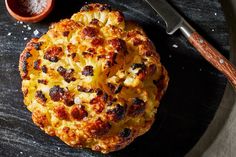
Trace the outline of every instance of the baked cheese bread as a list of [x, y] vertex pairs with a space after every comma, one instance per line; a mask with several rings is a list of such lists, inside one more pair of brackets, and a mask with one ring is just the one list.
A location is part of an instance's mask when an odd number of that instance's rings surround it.
[[122, 149], [130, 143], [137, 137], [148, 131], [153, 123], [160, 101], [167, 87], [169, 78], [166, 69], [160, 64], [160, 58], [153, 45], [142, 29], [137, 25], [130, 22], [126, 22], [122, 13], [116, 10], [112, 10], [110, 6], [105, 4], [89, 4], [82, 7], [80, 11], [72, 16], [71, 19], [65, 19], [51, 25], [48, 32], [38, 39], [34, 38], [27, 45], [20, 56], [19, 67], [20, 74], [22, 78], [22, 89], [24, 97], [24, 102], [28, 109], [32, 114], [33, 122], [49, 135], [58, 137], [67, 144], [73, 147], [86, 148], [106, 153]]

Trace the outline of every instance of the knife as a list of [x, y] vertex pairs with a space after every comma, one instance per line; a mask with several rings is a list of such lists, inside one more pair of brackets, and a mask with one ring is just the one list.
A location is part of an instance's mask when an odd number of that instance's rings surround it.
[[177, 31], [179, 29], [188, 40], [191, 44], [191, 45], [195, 47], [202, 56], [216, 68], [226, 76], [233, 87], [236, 89], [236, 69], [234, 65], [228, 60], [199, 34], [172, 6], [165, 0], [143, 0], [145, 1], [154, 9], [157, 14], [158, 17], [158, 15], [165, 21], [166, 27], [166, 32], [171, 35]]

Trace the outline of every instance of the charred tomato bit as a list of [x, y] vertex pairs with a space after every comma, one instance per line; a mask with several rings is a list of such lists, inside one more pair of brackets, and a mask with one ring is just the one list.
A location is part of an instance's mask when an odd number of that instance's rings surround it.
[[100, 88], [96, 89], [95, 91], [97, 95], [98, 96], [102, 96], [103, 92]]
[[127, 37], [130, 38], [132, 38], [138, 35], [142, 35], [142, 33], [140, 31], [136, 30], [134, 31], [130, 31], [127, 33]]
[[111, 109], [110, 109], [106, 112], [108, 116], [109, 116], [111, 120], [118, 121], [124, 118], [125, 114], [125, 107], [124, 107], [119, 104], [117, 104], [115, 108]]
[[102, 45], [104, 41], [102, 38], [96, 38], [94, 39], [93, 39], [91, 43], [92, 45], [92, 46], [96, 47]]
[[46, 59], [50, 61], [51, 62], [58, 62], [58, 60], [59, 60], [57, 56], [49, 57], [44, 56], [44, 59]]
[[62, 97], [63, 101], [66, 106], [70, 106], [74, 105], [74, 96], [70, 93], [67, 91], [66, 93], [65, 91]]
[[80, 105], [78, 106], [77, 104], [75, 107], [74, 105], [71, 111], [71, 115], [74, 119], [78, 120], [82, 120], [84, 118], [88, 116], [88, 112], [86, 111], [84, 106]]
[[52, 100], [56, 102], [61, 100], [65, 92], [63, 88], [59, 88], [61, 87], [57, 85], [53, 87], [49, 90], [49, 96], [50, 96]]
[[71, 56], [73, 60], [76, 56], [76, 53], [72, 53]]
[[43, 65], [41, 69], [42, 69], [43, 73], [47, 73], [47, 69], [46, 65]]
[[43, 114], [40, 110], [36, 110], [32, 112], [32, 119], [36, 125], [42, 128], [46, 127], [48, 124], [48, 120], [45, 114]]
[[87, 51], [91, 53], [96, 53], [94, 48], [88, 48]]
[[77, 47], [71, 43], [70, 42], [67, 46], [67, 49], [69, 53], [76, 53], [77, 49]]
[[28, 64], [26, 60], [24, 61], [23, 61], [22, 66], [22, 70], [25, 74], [26, 73], [28, 72], [27, 68]]
[[51, 61], [49, 62], [58, 62], [59, 58], [59, 57], [63, 52], [62, 48], [61, 47], [57, 47], [55, 46], [50, 48], [45, 52], [44, 59]]
[[104, 93], [102, 97], [103, 101], [106, 102], [108, 101], [108, 94], [106, 93]]
[[96, 28], [87, 26], [88, 27], [85, 27], [82, 31], [82, 35], [85, 37], [90, 37], [90, 38], [94, 37], [98, 34], [98, 30]]
[[41, 60], [39, 59], [35, 61], [34, 62], [34, 69], [36, 70], [40, 70], [40, 66]]
[[108, 42], [112, 47], [118, 51], [128, 52], [127, 51], [127, 49], [125, 41], [119, 38], [115, 38], [108, 41]]
[[123, 132], [120, 132], [120, 136], [123, 138], [127, 138], [130, 137], [132, 131], [130, 130], [132, 129], [126, 128], [121, 131]]
[[57, 68], [57, 70], [60, 75], [64, 75], [65, 74], [67, 70], [61, 66]]
[[43, 43], [44, 42], [39, 42], [37, 43], [33, 43], [33, 47], [37, 50], [40, 50]]
[[109, 105], [110, 107], [113, 103], [117, 101], [117, 98], [114, 98], [110, 95], [108, 99], [110, 100], [107, 102], [108, 107]]
[[99, 21], [99, 20], [94, 18], [95, 19], [91, 19], [93, 20], [89, 23], [93, 25], [98, 25]]
[[150, 56], [154, 53], [156, 53], [149, 49], [144, 49], [141, 51], [142, 55], [149, 57]]
[[39, 79], [38, 82], [38, 83], [42, 84], [47, 85], [48, 81], [43, 79]]
[[108, 67], [112, 67], [112, 65], [113, 65], [111, 61], [107, 61], [105, 65], [105, 67], [110, 68]]
[[41, 90], [40, 91], [36, 91], [35, 98], [36, 96], [36, 100], [38, 100], [43, 103], [44, 103], [48, 100], [47, 99], [44, 94], [43, 94]]
[[128, 115], [131, 116], [137, 116], [143, 113], [144, 113], [145, 109], [145, 105], [146, 106], [144, 101], [138, 98], [134, 98], [130, 107], [128, 111]]
[[82, 86], [78, 85], [77, 88], [78, 91], [80, 92], [91, 93], [95, 91], [91, 88], [86, 88]]
[[68, 36], [70, 32], [68, 31], [64, 31], [63, 34], [64, 37], [68, 37]]
[[134, 46], [138, 46], [138, 45], [142, 44], [142, 40], [137, 38], [134, 38], [133, 40], [133, 44]]
[[66, 111], [64, 106], [59, 106], [54, 108], [54, 112], [55, 112], [57, 117], [61, 119], [68, 119], [68, 115]]
[[100, 55], [98, 56], [97, 57], [98, 61], [99, 60], [103, 58], [106, 58], [106, 55]]
[[93, 57], [93, 54], [89, 52], [82, 52], [82, 55], [86, 58]]
[[90, 101], [90, 104], [94, 107], [92, 108], [96, 111], [95, 112], [99, 114], [100, 113], [104, 110], [105, 106], [105, 103], [102, 97], [100, 96], [98, 96], [94, 98]]
[[26, 59], [32, 57], [32, 55], [28, 50], [25, 54], [25, 57]]
[[66, 70], [68, 69], [66, 69], [61, 66], [60, 67], [59, 66], [57, 70], [59, 74], [63, 77], [66, 82], [70, 83], [71, 81], [75, 81], [76, 80], [73, 76], [74, 70], [72, 69]]
[[93, 72], [93, 66], [85, 66], [82, 72], [82, 75], [87, 76], [93, 76], [94, 75]]
[[100, 118], [98, 119], [93, 123], [92, 122], [89, 126], [88, 124], [87, 130], [91, 133], [90, 134], [95, 137], [99, 137], [104, 135], [108, 133], [111, 128], [111, 126], [109, 122], [106, 122], [102, 121]]

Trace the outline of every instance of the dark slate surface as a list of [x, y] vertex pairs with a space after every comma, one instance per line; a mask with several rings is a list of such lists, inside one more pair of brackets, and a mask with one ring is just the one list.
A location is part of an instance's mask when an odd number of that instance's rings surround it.
[[[22, 95], [20, 91], [21, 82], [18, 71], [18, 63], [19, 55], [26, 43], [24, 39], [33, 37], [33, 31], [36, 29], [42, 33], [46, 31], [50, 23], [57, 21], [62, 18], [69, 17], [75, 12], [79, 10], [82, 4], [79, 0], [57, 1], [55, 10], [47, 19], [40, 23], [36, 24], [30, 24], [31, 30], [27, 30], [25, 24], [16, 23], [7, 13], [4, 4], [3, 0], [0, 3], [0, 92], [0, 156], [9, 157], [24, 156], [73, 156], [88, 157], [97, 156], [120, 157], [147, 156], [152, 157], [156, 156], [175, 157], [182, 156], [190, 150], [202, 135], [211, 121], [223, 95], [226, 83], [225, 77], [221, 74], [210, 65], [187, 43], [185, 39], [179, 32], [172, 36], [166, 35], [163, 27], [163, 23], [147, 5], [141, 0], [105, 0], [102, 2], [112, 4], [114, 7], [122, 10], [127, 18], [138, 21], [144, 28], [156, 46], [161, 56], [162, 61], [169, 72], [171, 81], [167, 92], [162, 102], [158, 112], [156, 121], [151, 130], [123, 150], [108, 155], [104, 155], [87, 150], [75, 149], [69, 147], [56, 138], [50, 137], [44, 133], [34, 125], [31, 120], [31, 115], [24, 106], [22, 100]], [[200, 0], [196, 1], [188, 0], [171, 0], [170, 2], [182, 13], [199, 32], [217, 47], [224, 55], [229, 56], [228, 34], [225, 19], [222, 12], [220, 3], [216, 0]]]

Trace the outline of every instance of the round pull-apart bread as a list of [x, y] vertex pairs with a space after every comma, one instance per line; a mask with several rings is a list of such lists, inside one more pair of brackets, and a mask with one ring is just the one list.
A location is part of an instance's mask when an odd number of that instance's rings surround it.
[[48, 134], [52, 136], [57, 136], [68, 145], [75, 147], [89, 148], [104, 153], [115, 151], [123, 148], [133, 141], [137, 137], [143, 134], [149, 130], [154, 120], [160, 100], [167, 87], [169, 78], [165, 69], [160, 62], [160, 58], [156, 51], [154, 46], [140, 27], [133, 23], [125, 22], [124, 16], [121, 12], [112, 10], [108, 5], [96, 4], [90, 4], [82, 7], [81, 11], [73, 15], [71, 19], [65, 19], [52, 25], [47, 33], [38, 39], [34, 38], [27, 45], [20, 57], [19, 69], [22, 79], [22, 89], [24, 96], [24, 102], [27, 107], [32, 113], [33, 122]]

